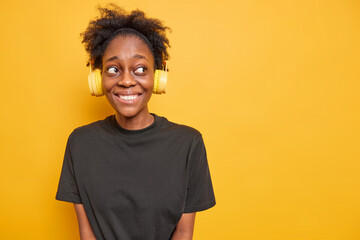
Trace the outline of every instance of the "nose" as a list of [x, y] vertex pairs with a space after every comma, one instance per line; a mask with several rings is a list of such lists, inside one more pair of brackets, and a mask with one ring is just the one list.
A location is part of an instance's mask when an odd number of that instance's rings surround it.
[[126, 87], [130, 87], [136, 85], [136, 82], [134, 77], [131, 73], [130, 71], [124, 71], [124, 72], [121, 76], [117, 83], [120, 86]]

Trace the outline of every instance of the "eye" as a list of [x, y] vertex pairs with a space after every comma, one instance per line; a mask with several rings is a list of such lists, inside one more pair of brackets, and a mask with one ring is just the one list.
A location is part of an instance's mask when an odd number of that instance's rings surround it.
[[120, 71], [115, 67], [109, 67], [107, 70], [108, 73], [112, 74], [116, 74]]
[[138, 67], [134, 72], [137, 74], [142, 74], [146, 72], [147, 68], [145, 67]]

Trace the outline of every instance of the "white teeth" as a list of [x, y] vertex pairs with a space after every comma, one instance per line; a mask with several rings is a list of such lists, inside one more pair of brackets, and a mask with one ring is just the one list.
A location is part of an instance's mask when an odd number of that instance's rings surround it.
[[139, 95], [129, 95], [125, 96], [119, 95], [120, 98], [126, 100], [132, 100], [136, 99]]

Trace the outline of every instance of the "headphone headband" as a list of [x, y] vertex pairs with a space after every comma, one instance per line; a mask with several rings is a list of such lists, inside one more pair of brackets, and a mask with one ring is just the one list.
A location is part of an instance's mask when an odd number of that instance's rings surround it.
[[112, 33], [109, 38], [108, 41], [109, 42], [118, 35], [122, 33], [132, 33], [138, 36], [143, 40], [144, 40], [146, 44], [147, 44], [151, 51], [154, 56], [155, 56], [154, 53], [153, 48], [150, 42], [146, 36], [140, 32], [132, 28], [120, 28]]

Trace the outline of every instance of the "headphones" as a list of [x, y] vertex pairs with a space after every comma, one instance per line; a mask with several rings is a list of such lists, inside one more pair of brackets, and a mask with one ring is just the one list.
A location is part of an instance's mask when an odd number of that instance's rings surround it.
[[[92, 64], [90, 62], [90, 72], [88, 76], [88, 82], [91, 95], [96, 97], [103, 96], [104, 94], [104, 90], [102, 87], [102, 78], [100, 69], [95, 69], [93, 72], [92, 68]], [[159, 69], [155, 70], [154, 80], [154, 84], [153, 93], [155, 94], [159, 94], [166, 93], [167, 73], [167, 65], [165, 61], [165, 65], [163, 70]]]

